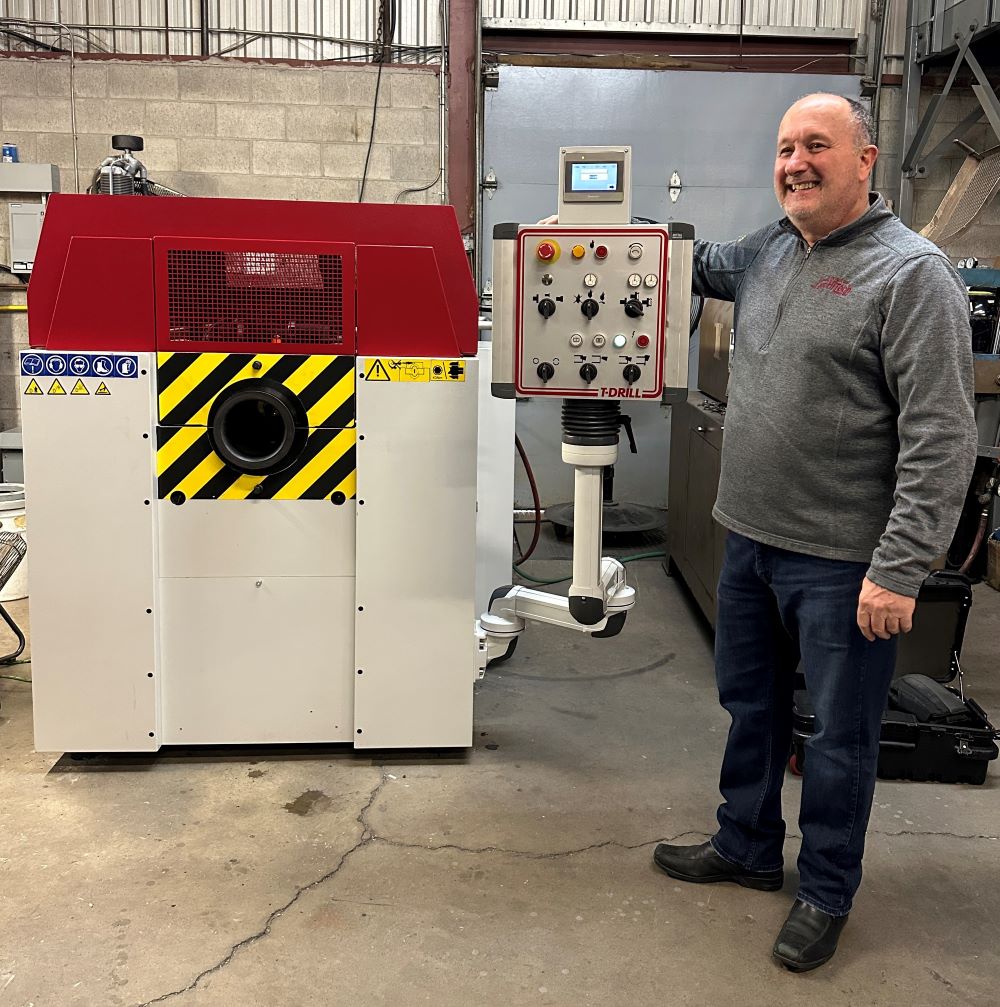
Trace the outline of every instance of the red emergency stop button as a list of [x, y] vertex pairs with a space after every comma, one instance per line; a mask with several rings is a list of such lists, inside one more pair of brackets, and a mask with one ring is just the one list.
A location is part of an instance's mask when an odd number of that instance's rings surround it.
[[598, 245], [595, 249], [595, 257], [602, 260], [607, 258], [608, 252], [608, 248], [604, 245]]
[[553, 241], [542, 241], [537, 245], [536, 252], [538, 259], [544, 262], [551, 262], [556, 260], [559, 255], [559, 247], [557, 243]]
[[649, 336], [645, 334], [639, 334], [636, 339], [636, 343], [639, 348], [645, 348], [649, 346], [650, 340]]

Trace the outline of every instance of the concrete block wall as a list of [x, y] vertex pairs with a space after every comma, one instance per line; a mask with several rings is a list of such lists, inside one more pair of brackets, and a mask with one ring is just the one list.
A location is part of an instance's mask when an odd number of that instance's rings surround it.
[[[19, 396], [19, 352], [28, 347], [27, 315], [22, 311], [5, 311], [0, 312], [0, 431], [19, 426], [20, 419]], [[0, 276], [0, 307], [22, 307], [26, 304], [25, 287], [12, 277]]]
[[[192, 196], [357, 201], [370, 136], [378, 69], [358, 64], [292, 65], [219, 59], [171, 61], [77, 58], [71, 91], [69, 58], [0, 56], [0, 139], [17, 144], [21, 161], [58, 164], [63, 192], [86, 191], [97, 165], [111, 153], [110, 135], [124, 132], [144, 137], [145, 148], [140, 157], [153, 179]], [[434, 68], [386, 66], [379, 81], [376, 126], [365, 188], [365, 202], [437, 203], [439, 185], [403, 196], [402, 191], [433, 183], [439, 172], [438, 76]], [[16, 391], [6, 379], [6, 363], [23, 328], [23, 320], [12, 322], [0, 316], [0, 427], [14, 426], [19, 412]], [[8, 201], [31, 201], [39, 197], [0, 193], [0, 263], [8, 263]], [[79, 178], [74, 170], [73, 111], [76, 118]]]

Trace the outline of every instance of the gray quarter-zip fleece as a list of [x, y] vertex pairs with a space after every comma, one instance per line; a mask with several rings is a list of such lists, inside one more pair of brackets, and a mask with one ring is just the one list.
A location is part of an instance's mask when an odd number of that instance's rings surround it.
[[967, 288], [942, 252], [901, 223], [875, 195], [867, 213], [809, 247], [787, 218], [732, 243], [696, 242], [694, 287], [701, 294], [735, 302], [736, 338], [727, 409], [720, 484], [714, 515], [724, 527], [763, 543], [815, 556], [871, 563], [867, 576], [875, 583], [900, 594], [915, 596], [934, 559], [946, 550], [958, 522], [975, 459], [977, 438], [973, 409], [973, 373]]

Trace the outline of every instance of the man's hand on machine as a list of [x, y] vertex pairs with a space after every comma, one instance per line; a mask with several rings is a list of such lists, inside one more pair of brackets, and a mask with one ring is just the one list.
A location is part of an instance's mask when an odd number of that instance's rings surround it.
[[559, 219], [558, 214], [554, 214], [540, 220], [536, 226], [554, 225], [559, 223]]
[[908, 596], [898, 594], [875, 584], [865, 577], [860, 594], [857, 615], [857, 623], [864, 636], [871, 642], [877, 638], [887, 639], [902, 632], [909, 632], [912, 627], [912, 620], [916, 599]]

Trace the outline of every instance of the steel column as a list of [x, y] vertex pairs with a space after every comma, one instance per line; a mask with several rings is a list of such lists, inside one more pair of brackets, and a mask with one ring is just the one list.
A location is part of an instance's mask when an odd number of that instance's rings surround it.
[[478, 0], [450, 0], [447, 97], [448, 103], [447, 156], [448, 202], [454, 206], [463, 235], [472, 237], [474, 227], [476, 187], [475, 173], [477, 97], [475, 91], [477, 42], [480, 30]]

